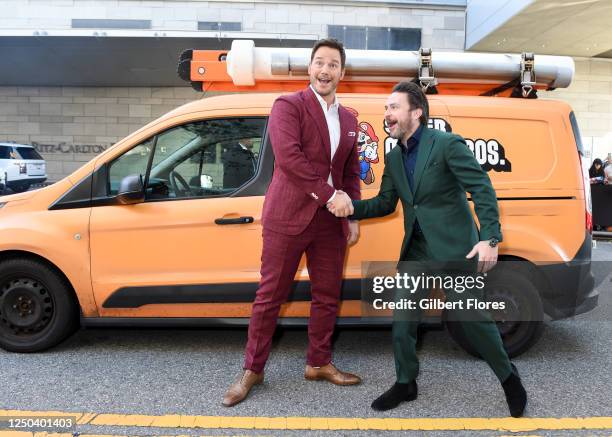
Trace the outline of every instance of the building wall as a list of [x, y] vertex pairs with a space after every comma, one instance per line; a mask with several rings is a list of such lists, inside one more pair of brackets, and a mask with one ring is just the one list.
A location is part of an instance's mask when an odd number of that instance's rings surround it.
[[39, 87], [0, 87], [0, 142], [12, 141], [17, 143], [34, 144], [37, 149], [47, 162], [48, 180], [54, 182], [64, 177], [122, 138], [163, 114], [186, 102], [200, 98], [201, 94], [186, 87], [149, 88], [111, 88]]
[[605, 159], [612, 151], [612, 59], [575, 58], [576, 73], [570, 87], [540, 94], [541, 98], [553, 98], [568, 102], [574, 110], [577, 118], [589, 162], [596, 158]]
[[241, 22], [243, 32], [298, 33], [315, 35], [322, 37], [327, 35], [327, 25], [382, 26], [422, 29], [422, 46], [440, 49], [462, 49], [464, 45], [465, 11], [457, 8], [426, 6], [402, 6], [400, 2], [387, 6], [367, 6], [373, 3], [354, 1], [342, 1], [307, 4], [289, 1], [280, 3], [264, 2], [182, 1], [139, 1], [109, 0], [98, 2], [86, 0], [5, 0], [1, 3], [3, 11], [0, 21], [0, 29], [41, 30], [58, 29], [71, 29], [72, 19], [121, 19], [150, 20], [152, 30], [181, 30], [198, 31], [198, 21]]

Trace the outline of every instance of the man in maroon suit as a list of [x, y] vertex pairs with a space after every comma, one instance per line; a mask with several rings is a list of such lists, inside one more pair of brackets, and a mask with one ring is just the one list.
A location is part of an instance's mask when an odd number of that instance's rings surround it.
[[334, 39], [319, 40], [312, 49], [309, 70], [310, 86], [303, 91], [279, 97], [272, 107], [268, 127], [275, 158], [274, 176], [266, 194], [262, 215], [263, 241], [261, 280], [252, 309], [242, 377], [229, 388], [223, 399], [223, 406], [232, 406], [245, 399], [252, 387], [263, 381], [265, 364], [269, 355], [272, 338], [281, 306], [288, 298], [301, 257], [306, 252], [312, 299], [308, 331], [309, 342], [305, 378], [309, 380], [326, 380], [339, 385], [352, 385], [361, 382], [359, 376], [339, 371], [331, 362], [331, 339], [337, 315], [346, 247], [357, 240], [359, 231], [357, 223], [338, 218], [328, 211], [327, 204], [352, 214], [352, 199], [360, 199], [360, 170], [356, 145], [358, 136], [357, 120], [347, 109], [337, 103], [335, 91], [344, 74], [346, 56], [342, 44]]

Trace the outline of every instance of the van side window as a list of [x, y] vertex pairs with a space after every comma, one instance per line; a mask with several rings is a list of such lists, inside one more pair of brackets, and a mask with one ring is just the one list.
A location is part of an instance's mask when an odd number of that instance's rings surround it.
[[150, 139], [145, 142], [131, 149], [110, 163], [108, 173], [109, 177], [107, 189], [108, 196], [113, 196], [117, 195], [120, 184], [123, 178], [130, 175], [141, 175], [143, 180], [146, 174], [148, 162], [153, 148], [153, 139]]
[[265, 123], [265, 118], [231, 118], [199, 121], [178, 126], [158, 135], [145, 196], [150, 200], [159, 200], [177, 198], [195, 198], [225, 196], [249, 182], [257, 173]]

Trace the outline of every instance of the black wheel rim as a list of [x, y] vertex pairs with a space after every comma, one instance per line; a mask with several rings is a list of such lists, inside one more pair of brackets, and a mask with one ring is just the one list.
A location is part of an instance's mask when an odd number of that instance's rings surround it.
[[53, 317], [55, 308], [53, 298], [43, 283], [33, 278], [20, 277], [4, 281], [0, 286], [0, 326], [5, 333], [20, 337], [27, 337], [41, 332], [49, 325]]
[[487, 300], [494, 302], [505, 302], [505, 310], [494, 310], [490, 311], [492, 318], [496, 323], [502, 337], [505, 341], [510, 338], [520, 330], [524, 322], [529, 320], [529, 316], [530, 310], [525, 306], [528, 304], [517, 297], [516, 292], [506, 287], [501, 286], [497, 286], [487, 292]]

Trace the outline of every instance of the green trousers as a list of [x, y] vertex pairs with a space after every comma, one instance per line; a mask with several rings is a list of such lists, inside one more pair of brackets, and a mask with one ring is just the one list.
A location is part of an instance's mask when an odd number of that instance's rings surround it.
[[[413, 293], [404, 288], [395, 290], [395, 300], [408, 299], [417, 302], [415, 309], [394, 311], [393, 317], [392, 336], [397, 383], [409, 383], [417, 378], [419, 371], [419, 364], [416, 352], [417, 330], [421, 317], [418, 301], [428, 296], [431, 290], [421, 289]], [[487, 311], [483, 311], [462, 309], [463, 310], [449, 310], [451, 319], [460, 323], [467, 337], [479, 354], [488, 364], [502, 383], [512, 372], [509, 358], [503, 346], [502, 340], [496, 325]], [[401, 265], [408, 265], [413, 274], [422, 271], [419, 263], [423, 263], [423, 268], [431, 258], [425, 239], [422, 235], [413, 236], [407, 252], [407, 257]], [[446, 301], [450, 302], [472, 298], [483, 298], [470, 292], [459, 293], [446, 291]]]

